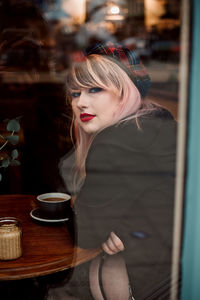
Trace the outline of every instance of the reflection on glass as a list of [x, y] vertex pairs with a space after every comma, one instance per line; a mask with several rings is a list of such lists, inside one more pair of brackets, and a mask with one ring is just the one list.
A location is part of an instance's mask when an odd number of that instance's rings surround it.
[[[147, 102], [154, 102], [168, 109], [177, 120], [178, 100], [180, 43], [179, 39], [180, 23], [180, 2], [176, 0], [114, 0], [110, 1], [102, 0], [58, 0], [26, 1], [10, 1], [0, 6], [1, 23], [0, 50], [0, 105], [1, 123], [5, 120], [20, 117], [20, 138], [18, 147], [20, 166], [6, 170], [1, 183], [1, 193], [21, 193], [36, 194], [65, 189], [65, 185], [59, 171], [59, 163], [62, 157], [73, 149], [70, 130], [72, 118], [72, 108], [66, 101], [65, 88], [66, 75], [73, 60], [81, 62], [83, 58], [82, 50], [94, 44], [110, 42], [119, 43], [137, 54], [146, 67], [151, 78], [151, 86], [147, 98]], [[130, 238], [143, 240], [148, 239], [147, 233], [136, 229], [131, 231]]]

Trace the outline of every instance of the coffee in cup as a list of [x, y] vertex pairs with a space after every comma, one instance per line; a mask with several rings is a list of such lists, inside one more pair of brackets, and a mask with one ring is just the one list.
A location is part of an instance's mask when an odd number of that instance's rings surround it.
[[70, 216], [71, 207], [70, 206], [70, 201], [71, 197], [69, 194], [56, 192], [54, 193], [48, 193], [42, 194], [37, 196], [37, 202], [40, 209], [41, 215], [42, 217], [47, 218], [60, 219], [65, 218]]

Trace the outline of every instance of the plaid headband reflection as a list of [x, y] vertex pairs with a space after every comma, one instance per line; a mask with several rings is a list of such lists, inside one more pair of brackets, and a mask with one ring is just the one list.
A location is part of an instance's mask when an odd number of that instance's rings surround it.
[[84, 52], [84, 56], [88, 56], [92, 54], [104, 55], [116, 62], [127, 74], [136, 86], [138, 89], [143, 99], [146, 95], [149, 89], [150, 85], [150, 78], [145, 68], [138, 57], [135, 52], [118, 44], [114, 44], [109, 42], [110, 43], [102, 44], [98, 44], [92, 47], [87, 48]]

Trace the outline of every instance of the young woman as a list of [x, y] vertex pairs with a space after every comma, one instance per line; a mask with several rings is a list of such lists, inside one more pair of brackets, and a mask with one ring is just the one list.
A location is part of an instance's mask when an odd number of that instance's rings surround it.
[[[165, 109], [153, 104], [147, 104], [144, 99], [151, 83], [145, 69], [133, 51], [128, 50], [119, 45], [107, 44], [96, 46], [86, 51], [82, 60], [73, 64], [67, 77], [67, 95], [73, 109], [73, 127], [76, 139], [74, 176], [73, 185], [77, 191], [74, 203], [74, 209], [76, 216], [76, 243], [83, 248], [94, 248], [101, 247], [104, 254], [99, 256], [90, 263], [89, 278], [92, 297], [97, 300], [106, 299], [110, 300], [143, 299], [159, 299], [160, 294], [166, 299], [169, 292], [171, 259], [174, 184], [176, 140], [176, 123], [170, 113]], [[62, 166], [62, 174], [65, 178], [65, 162]]]

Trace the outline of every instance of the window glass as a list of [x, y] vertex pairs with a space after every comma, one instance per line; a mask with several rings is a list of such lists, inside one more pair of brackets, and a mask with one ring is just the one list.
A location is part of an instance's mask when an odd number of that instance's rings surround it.
[[[31, 194], [36, 195], [53, 191], [81, 194], [88, 206], [88, 218], [97, 220], [91, 207], [95, 206], [101, 215], [102, 206], [92, 202], [92, 198], [102, 198], [102, 205], [105, 205], [104, 219], [109, 221], [107, 227], [113, 229], [122, 243], [124, 239], [125, 257], [127, 248], [135, 254], [126, 258], [133, 296], [137, 299], [168, 299], [170, 293], [174, 203], [175, 166], [176, 162], [176, 121], [178, 121], [178, 103], [180, 56], [180, 15], [181, 3], [177, 0], [45, 0], [24, 1], [10, 0], [0, 2], [0, 164], [0, 194]], [[87, 97], [101, 97], [105, 100], [101, 93], [105, 93], [104, 87], [92, 86], [72, 91], [72, 104], [66, 100], [67, 78], [72, 62], [83, 63], [83, 51], [96, 44], [104, 44], [108, 42], [120, 45], [135, 53], [143, 64], [151, 79], [151, 84], [145, 100], [150, 111], [140, 120], [138, 116], [138, 132], [124, 140], [124, 133], [113, 141], [109, 134], [98, 141], [99, 135], [89, 142], [83, 143], [79, 151], [79, 160], [80, 181], [75, 190], [70, 185], [66, 185], [66, 181], [73, 180], [69, 168], [65, 167], [65, 161], [69, 159], [72, 165], [74, 145], [85, 137], [72, 128], [74, 118], [72, 110], [87, 89]], [[110, 226], [110, 219], [118, 217], [112, 209], [113, 193], [118, 200], [119, 221], [123, 228], [114, 225]], [[89, 121], [87, 113], [94, 118], [95, 112], [85, 109], [83, 104], [80, 109], [80, 124], [84, 123], [83, 130]], [[131, 76], [129, 71], [125, 71], [128, 80], [132, 80], [141, 94], [138, 82], [133, 79], [136, 73], [146, 77], [139, 69]], [[118, 67], [122, 70], [123, 58], [128, 61], [129, 57], [118, 52], [120, 59]], [[109, 149], [97, 145], [107, 143], [111, 141]], [[98, 107], [104, 121], [107, 110], [103, 111]], [[127, 143], [126, 152], [119, 148]], [[115, 192], [108, 187], [108, 181], [112, 184]], [[135, 138], [136, 147], [132, 144], [128, 142]], [[86, 165], [86, 170], [80, 168], [81, 162]], [[126, 200], [135, 204], [125, 206]], [[134, 285], [134, 274], [139, 274]], [[100, 129], [104, 128], [105, 123], [100, 123]], [[130, 215], [134, 223], [129, 224]], [[75, 204], [75, 211], [80, 209], [77, 202], [77, 209]], [[112, 146], [117, 142], [117, 150]], [[144, 290], [144, 282], [149, 282]], [[129, 146], [133, 153], [127, 151]], [[161, 279], [158, 283], [158, 273]], [[98, 157], [93, 156], [94, 151]]]

